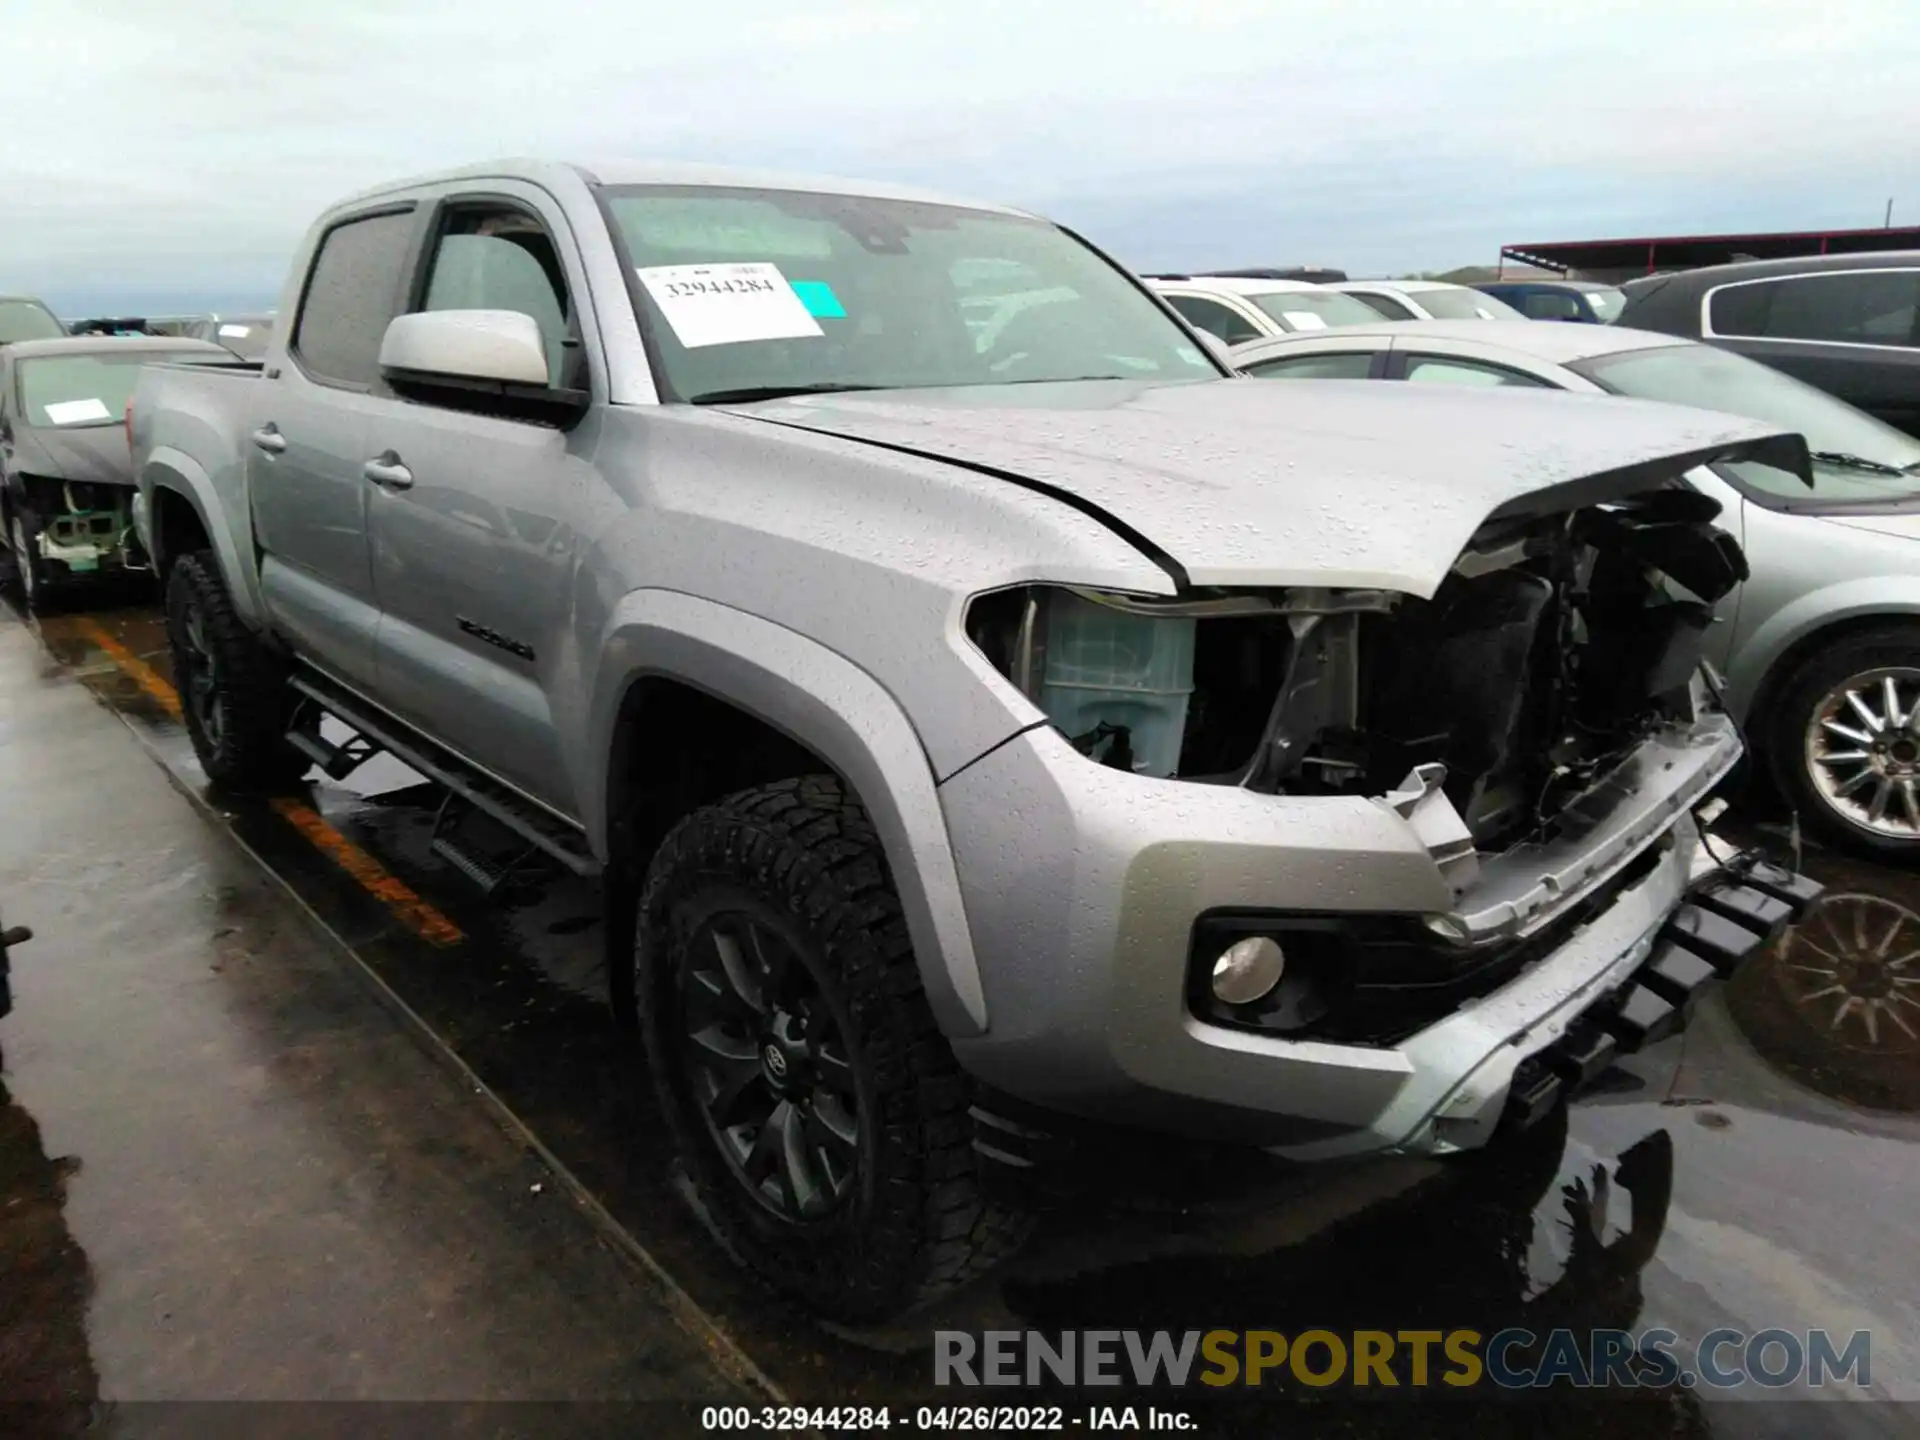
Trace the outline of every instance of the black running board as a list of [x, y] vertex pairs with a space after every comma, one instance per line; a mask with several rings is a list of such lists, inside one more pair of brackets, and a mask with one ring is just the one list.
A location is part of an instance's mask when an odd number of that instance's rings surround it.
[[[576, 876], [595, 878], [603, 869], [581, 832], [491, 778], [477, 772], [437, 745], [388, 717], [377, 714], [359, 700], [311, 672], [302, 671], [288, 682], [298, 695], [355, 732], [347, 742], [337, 746], [320, 739], [315, 730], [299, 726], [287, 735], [288, 742], [337, 780], [380, 752], [388, 753], [508, 829]], [[489, 891], [498, 884], [490, 866], [461, 850], [458, 861], [438, 847], [436, 852]]]

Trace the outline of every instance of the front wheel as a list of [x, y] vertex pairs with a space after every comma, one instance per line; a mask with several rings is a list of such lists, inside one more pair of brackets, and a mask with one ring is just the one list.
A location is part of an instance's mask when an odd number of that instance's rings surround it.
[[1777, 786], [1807, 824], [1839, 846], [1882, 859], [1920, 859], [1920, 627], [1902, 625], [1862, 633], [1833, 644], [1805, 662], [1783, 687], [1769, 742], [1771, 764]]
[[8, 524], [8, 537], [17, 583], [26, 607], [31, 610], [44, 600], [47, 587], [47, 567], [38, 552], [39, 525], [31, 515], [16, 505], [11, 508]]
[[239, 619], [212, 555], [202, 551], [182, 555], [173, 563], [166, 581], [167, 626], [175, 680], [180, 696], [183, 721], [203, 769], [214, 783], [240, 792], [279, 789], [298, 780], [310, 763], [286, 742], [287, 694], [283, 665]]
[[968, 1113], [970, 1088], [930, 1013], [880, 845], [865, 810], [830, 776], [812, 776], [746, 791], [690, 815], [668, 836], [652, 862], [639, 904], [634, 986], [653, 1083], [704, 1208], [724, 1242], [765, 1282], [817, 1315], [855, 1323], [894, 1317], [992, 1267], [1024, 1239], [1026, 1219], [983, 1195]]

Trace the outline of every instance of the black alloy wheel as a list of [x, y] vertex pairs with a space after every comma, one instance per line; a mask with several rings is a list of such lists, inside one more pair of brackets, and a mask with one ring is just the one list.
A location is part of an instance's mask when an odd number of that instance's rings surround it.
[[744, 907], [709, 914], [690, 937], [680, 991], [681, 1061], [690, 1093], [699, 1101], [711, 1136], [742, 1186], [775, 1216], [795, 1224], [820, 1220], [843, 1202], [860, 1169], [863, 1109], [847, 1044], [847, 1028], [800, 949]]

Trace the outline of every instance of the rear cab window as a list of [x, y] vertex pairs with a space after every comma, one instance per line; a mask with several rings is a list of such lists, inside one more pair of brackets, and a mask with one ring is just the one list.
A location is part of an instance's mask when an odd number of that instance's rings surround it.
[[378, 378], [378, 355], [387, 328], [399, 305], [416, 218], [412, 204], [340, 220], [323, 235], [308, 274], [289, 349], [304, 373], [322, 383], [353, 389], [370, 389]]

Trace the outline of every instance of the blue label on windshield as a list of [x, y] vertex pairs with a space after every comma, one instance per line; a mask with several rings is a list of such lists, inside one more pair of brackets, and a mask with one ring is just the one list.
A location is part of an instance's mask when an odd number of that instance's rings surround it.
[[789, 284], [809, 314], [817, 318], [846, 318], [846, 312], [828, 282], [811, 280], [793, 280]]

